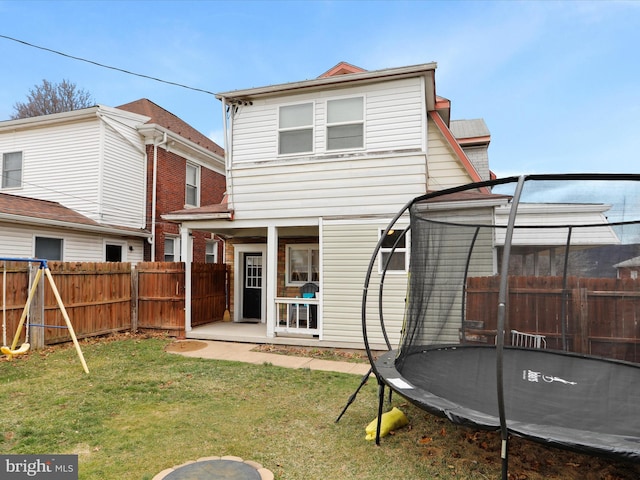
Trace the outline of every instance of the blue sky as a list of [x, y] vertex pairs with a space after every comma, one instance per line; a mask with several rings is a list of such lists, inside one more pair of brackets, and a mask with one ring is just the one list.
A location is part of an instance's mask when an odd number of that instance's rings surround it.
[[[640, 129], [640, 1], [335, 1], [108, 1], [0, 1], [0, 34], [114, 67], [213, 92], [221, 92], [315, 78], [342, 60], [370, 70], [437, 61], [436, 92], [452, 101], [452, 119], [484, 118], [491, 132], [490, 167], [499, 176], [527, 173], [587, 172], [638, 172], [638, 139]], [[213, 96], [92, 65], [0, 38], [0, 119], [8, 119], [16, 102], [25, 100], [30, 88], [46, 79], [56, 83], [65, 78], [91, 93], [97, 104], [115, 106], [145, 97], [164, 107], [222, 145], [222, 113], [220, 103]]]

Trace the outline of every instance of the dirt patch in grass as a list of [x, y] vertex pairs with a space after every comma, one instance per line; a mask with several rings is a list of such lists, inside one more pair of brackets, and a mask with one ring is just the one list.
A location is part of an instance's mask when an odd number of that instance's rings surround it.
[[208, 345], [204, 342], [191, 340], [186, 340], [182, 341], [176, 341], [171, 343], [166, 346], [165, 351], [172, 353], [178, 353], [191, 352], [203, 349]]
[[368, 363], [369, 361], [365, 351], [356, 349], [331, 348], [327, 347], [312, 347], [263, 344], [255, 347], [252, 351], [313, 358], [326, 360], [345, 361], [355, 363]]

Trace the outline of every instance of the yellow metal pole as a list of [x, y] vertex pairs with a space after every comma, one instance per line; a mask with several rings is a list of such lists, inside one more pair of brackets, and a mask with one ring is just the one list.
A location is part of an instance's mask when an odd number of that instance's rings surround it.
[[49, 280], [51, 286], [59, 307], [62, 313], [70, 333], [78, 355], [82, 364], [83, 368], [86, 373], [89, 373], [89, 371], [85, 360], [79, 344], [72, 325], [63, 303], [50, 271], [47, 266], [45, 269], [45, 274]]

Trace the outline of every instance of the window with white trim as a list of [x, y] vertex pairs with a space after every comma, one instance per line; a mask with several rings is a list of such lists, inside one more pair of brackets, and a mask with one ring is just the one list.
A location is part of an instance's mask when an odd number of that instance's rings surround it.
[[200, 167], [190, 163], [186, 163], [186, 174], [185, 197], [185, 204], [192, 206], [199, 206], [199, 195], [200, 173]]
[[217, 263], [218, 253], [218, 241], [209, 240], [206, 244], [205, 259], [205, 263]]
[[180, 262], [180, 237], [166, 237], [164, 244], [164, 262]]
[[23, 165], [22, 156], [22, 152], [11, 152], [2, 154], [2, 180], [1, 185], [3, 189], [8, 188], [17, 188], [22, 186], [22, 171]]
[[[387, 272], [408, 272], [408, 250], [407, 245], [408, 243], [407, 234], [404, 234], [404, 230], [392, 229], [387, 233], [382, 242], [378, 257], [378, 266], [379, 272], [383, 271], [388, 260]], [[384, 228], [379, 231], [379, 236], [384, 235]]]
[[35, 236], [35, 248], [34, 253], [36, 258], [58, 261], [63, 261], [63, 239], [59, 238], [41, 237]]
[[299, 153], [308, 153], [313, 152], [313, 103], [306, 103], [302, 104], [290, 105], [279, 107], [278, 129], [279, 133], [278, 142], [278, 154], [283, 155]]
[[364, 97], [351, 97], [353, 98], [336, 99], [327, 101], [327, 119], [326, 134], [327, 150], [337, 150], [363, 148], [364, 144]]
[[302, 285], [308, 282], [319, 283], [319, 248], [318, 244], [289, 244], [286, 250], [286, 281], [287, 285]]
[[127, 262], [127, 242], [123, 241], [115, 240], [104, 240], [104, 262]]

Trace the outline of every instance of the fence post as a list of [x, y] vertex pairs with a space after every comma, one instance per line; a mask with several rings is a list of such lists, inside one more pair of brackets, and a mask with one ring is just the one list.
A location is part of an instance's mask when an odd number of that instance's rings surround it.
[[132, 265], [130, 270], [131, 274], [131, 328], [132, 332], [137, 333], [138, 329], [138, 270], [136, 269], [136, 265]]
[[[29, 324], [42, 325], [45, 325], [44, 300], [44, 282], [40, 281], [36, 289], [33, 300], [32, 305], [30, 305], [28, 321]], [[31, 347], [35, 350], [43, 349], [45, 345], [45, 327], [41, 326], [32, 327], [29, 325], [29, 340]], [[35, 272], [34, 275], [30, 275], [30, 278], [35, 278], [35, 274], [39, 266], [29, 264], [29, 272], [31, 273]]]
[[586, 288], [577, 288], [572, 290], [572, 305], [575, 335], [573, 345], [573, 352], [587, 354], [589, 353], [589, 330], [588, 307], [588, 294]]

